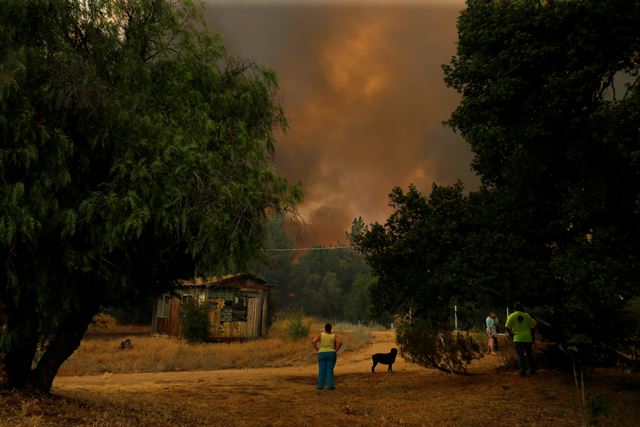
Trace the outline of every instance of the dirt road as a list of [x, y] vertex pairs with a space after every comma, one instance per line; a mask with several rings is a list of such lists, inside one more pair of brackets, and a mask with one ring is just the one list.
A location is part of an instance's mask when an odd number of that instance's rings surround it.
[[371, 374], [371, 353], [386, 352], [394, 346], [395, 338], [393, 331], [374, 332], [372, 343], [365, 348], [351, 353], [340, 353], [336, 369], [336, 391], [316, 391], [316, 365], [270, 368], [126, 374], [110, 374], [81, 377], [58, 377], [54, 383], [53, 394], [75, 402], [85, 402], [92, 415], [69, 415], [68, 423], [74, 425], [105, 425], [301, 426], [404, 425], [420, 426], [531, 425], [579, 425], [580, 421], [571, 383], [545, 371], [531, 378], [520, 378], [513, 372], [496, 373], [498, 358], [486, 357], [474, 365], [471, 376], [452, 376], [407, 363], [399, 356], [392, 373], [387, 373], [385, 367], [379, 365], [377, 373]]
[[[119, 374], [104, 374], [99, 376], [57, 377], [54, 383], [54, 392], [60, 392], [87, 388], [106, 391], [113, 390], [149, 390], [168, 387], [166, 385], [211, 384], [257, 387], [261, 384], [267, 384], [285, 378], [299, 377], [298, 383], [307, 380], [312, 385], [315, 381], [318, 366], [314, 365], [273, 368], [239, 369], [230, 369], [211, 371], [166, 372]], [[395, 331], [374, 331], [370, 345], [353, 352], [339, 353], [338, 360], [335, 371], [336, 376], [367, 373], [371, 371], [371, 354], [379, 352], [388, 352], [395, 344]], [[402, 372], [411, 371], [424, 371], [424, 369], [409, 363], [398, 357], [393, 370]], [[380, 365], [375, 369], [381, 373], [386, 373], [386, 366]]]

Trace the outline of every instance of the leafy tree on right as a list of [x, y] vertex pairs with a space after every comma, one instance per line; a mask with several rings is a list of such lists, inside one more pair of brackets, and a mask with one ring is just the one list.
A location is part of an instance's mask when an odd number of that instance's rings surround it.
[[[640, 293], [638, 282], [640, 270], [640, 85], [640, 2], [623, 0], [547, 1], [509, 1], [469, 0], [458, 21], [459, 42], [456, 56], [444, 68], [446, 84], [461, 93], [461, 102], [447, 123], [469, 143], [474, 154], [472, 166], [482, 180], [481, 188], [463, 197], [459, 188], [455, 210], [450, 216], [434, 215], [439, 200], [433, 197], [409, 204], [410, 198], [423, 198], [412, 189], [405, 195], [397, 190], [391, 195], [397, 210], [385, 225], [361, 226], [352, 240], [373, 266], [378, 282], [373, 289], [376, 308], [392, 310], [393, 298], [381, 297], [398, 286], [388, 273], [402, 264], [387, 265], [384, 254], [403, 255], [396, 249], [412, 245], [411, 254], [422, 251], [430, 265], [410, 263], [412, 287], [402, 290], [426, 309], [422, 315], [442, 331], [448, 327], [443, 317], [434, 316], [434, 296], [441, 298], [442, 309], [454, 303], [509, 304], [519, 298], [551, 327], [541, 327], [541, 333], [575, 361], [585, 364], [597, 363], [596, 357], [606, 353], [624, 357], [630, 346], [637, 346], [638, 316], [633, 317], [630, 310]], [[432, 230], [424, 238], [416, 239], [416, 230]], [[420, 225], [402, 229], [407, 220]], [[433, 280], [435, 272], [447, 281]], [[422, 204], [428, 209], [412, 209]]]
[[[544, 307], [553, 328], [547, 332], [568, 351], [583, 359], [594, 349], [615, 347], [630, 331], [613, 325], [630, 298], [640, 294], [638, 283], [640, 247], [640, 89], [638, 85], [640, 66], [640, 1], [492, 1], [470, 0], [458, 20], [459, 40], [457, 55], [444, 69], [446, 83], [462, 94], [462, 100], [448, 124], [465, 138], [475, 154], [472, 166], [481, 178], [484, 187], [501, 201], [501, 221], [512, 222], [494, 225], [517, 233], [531, 250], [513, 253], [513, 265], [530, 264], [534, 255], [538, 271], [528, 277], [521, 297], [532, 306]], [[518, 259], [520, 253], [527, 253], [527, 259]]]

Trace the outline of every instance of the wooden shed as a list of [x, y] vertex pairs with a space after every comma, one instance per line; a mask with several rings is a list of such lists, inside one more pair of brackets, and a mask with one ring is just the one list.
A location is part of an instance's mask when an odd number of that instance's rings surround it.
[[182, 337], [182, 304], [190, 299], [206, 306], [209, 320], [209, 338], [213, 341], [228, 341], [252, 339], [267, 336], [268, 326], [269, 293], [272, 286], [266, 284], [266, 281], [254, 275], [246, 273], [242, 273], [192, 281], [182, 281], [172, 294], [166, 294], [157, 300], [153, 310], [152, 329], [154, 333], [178, 337]]

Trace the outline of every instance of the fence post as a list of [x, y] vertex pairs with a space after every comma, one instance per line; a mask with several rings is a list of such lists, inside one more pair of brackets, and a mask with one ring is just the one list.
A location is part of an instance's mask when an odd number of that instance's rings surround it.
[[457, 305], [454, 305], [454, 328], [457, 332], [458, 328], [457, 309]]

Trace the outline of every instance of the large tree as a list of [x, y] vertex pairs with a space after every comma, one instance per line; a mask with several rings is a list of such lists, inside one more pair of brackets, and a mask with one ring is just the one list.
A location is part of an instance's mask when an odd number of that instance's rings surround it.
[[371, 288], [373, 307], [376, 313], [388, 312], [404, 316], [404, 321], [398, 331], [398, 340], [402, 354], [410, 360], [425, 366], [449, 372], [464, 372], [468, 363], [476, 356], [478, 349], [473, 341], [453, 331], [453, 306], [477, 301], [482, 294], [482, 282], [495, 268], [485, 268], [483, 261], [489, 253], [479, 246], [485, 244], [482, 227], [478, 227], [471, 199], [464, 195], [461, 183], [450, 186], [433, 186], [429, 196], [422, 195], [413, 185], [406, 192], [396, 187], [389, 196], [389, 205], [395, 210], [384, 224], [365, 225], [360, 218], [354, 221], [349, 241], [365, 256], [378, 279]]
[[512, 256], [513, 265], [535, 259], [537, 267], [528, 278], [521, 296], [533, 305], [548, 306], [555, 333], [573, 348], [604, 345], [617, 335], [603, 319], [611, 318], [629, 297], [639, 294], [640, 252], [640, 87], [638, 83], [640, 72], [640, 2], [623, 0], [501, 1], [469, 0], [458, 21], [459, 39], [457, 55], [445, 69], [447, 84], [461, 92], [462, 100], [448, 123], [466, 139], [475, 154], [473, 164], [485, 187], [502, 201], [502, 212], [512, 212], [511, 220], [504, 214], [506, 229], [514, 230], [526, 243], [528, 257]]
[[561, 348], [583, 359], [620, 345], [637, 330], [637, 323], [613, 324], [633, 297], [640, 295], [640, 89], [640, 1], [619, 0], [545, 0], [535, 1], [469, 0], [458, 21], [459, 42], [456, 56], [444, 67], [446, 83], [461, 93], [461, 102], [448, 124], [463, 136], [475, 155], [472, 165], [482, 180], [481, 188], [464, 198], [460, 192], [436, 186], [427, 198], [410, 189], [407, 194], [395, 189], [390, 198], [396, 211], [385, 224], [361, 228], [359, 244], [379, 277], [374, 303], [399, 310], [411, 308], [438, 327], [442, 326], [441, 304], [476, 303], [491, 307], [521, 299], [552, 327], [544, 330], [546, 336], [561, 344]]
[[496, 193], [483, 189], [466, 194], [460, 182], [450, 186], [433, 185], [430, 194], [423, 195], [412, 185], [405, 191], [395, 187], [389, 196], [389, 204], [394, 210], [386, 222], [367, 225], [360, 219], [354, 220], [350, 237], [351, 243], [362, 253], [378, 279], [371, 288], [373, 305], [376, 313], [388, 312], [396, 314], [406, 314], [428, 320], [435, 329], [446, 330], [453, 328], [453, 306], [464, 307], [458, 314], [459, 326], [463, 328], [479, 324], [478, 319], [469, 317], [477, 314], [474, 308], [504, 306], [529, 290], [528, 283], [536, 279], [545, 266], [540, 259], [544, 252], [531, 248], [513, 225], [512, 212], [504, 210], [505, 200], [498, 197]]
[[268, 164], [274, 144], [273, 129], [286, 124], [276, 97], [276, 79], [272, 72], [226, 55], [219, 38], [208, 34], [200, 9], [187, 0], [18, 0], [0, 3], [0, 200], [0, 382], [3, 387], [48, 391], [60, 365], [76, 349], [94, 314], [104, 305], [116, 306], [169, 288], [179, 278], [238, 269], [261, 247], [267, 212], [292, 207], [300, 199], [300, 190], [275, 174]]
[[433, 187], [431, 195], [427, 198], [411, 185], [406, 193], [399, 188], [392, 189], [389, 205], [395, 210], [385, 224], [364, 225], [359, 218], [354, 222], [350, 239], [352, 244], [362, 252], [379, 279], [371, 289], [377, 315], [386, 311], [396, 314], [411, 313], [415, 316], [432, 318], [439, 323], [447, 320], [451, 301], [461, 283], [459, 276], [449, 274], [451, 262], [455, 262], [453, 256], [464, 240], [464, 200], [461, 183], [451, 187]]

